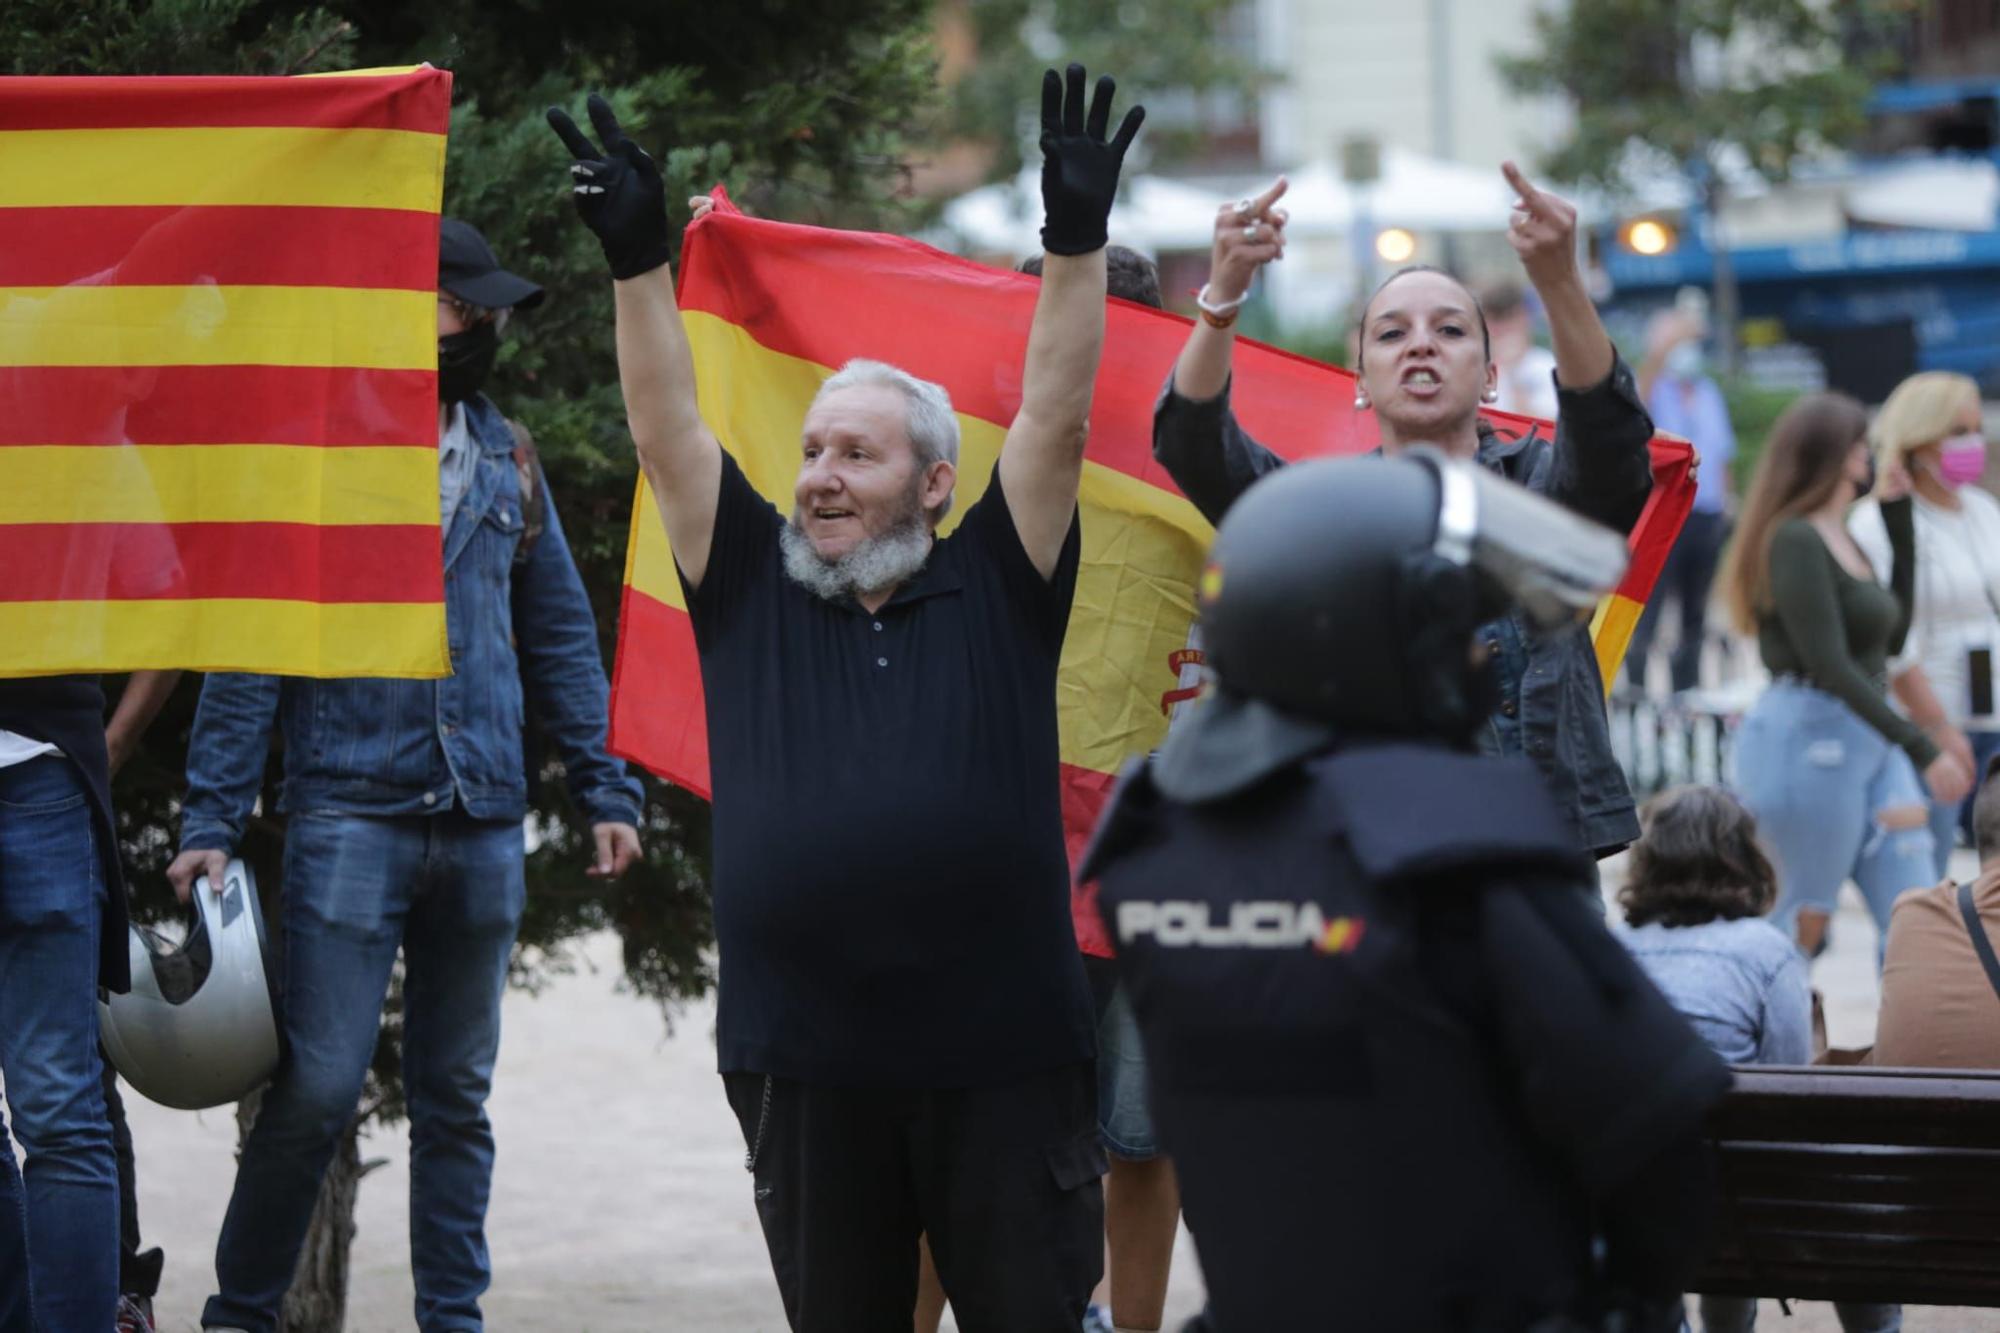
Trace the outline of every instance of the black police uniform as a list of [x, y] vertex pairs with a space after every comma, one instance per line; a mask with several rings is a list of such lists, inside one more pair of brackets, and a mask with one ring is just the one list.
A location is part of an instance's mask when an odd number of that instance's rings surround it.
[[1183, 804], [1161, 793], [1149, 760], [1127, 772], [1081, 873], [1101, 878], [1099, 900], [1144, 1037], [1160, 1141], [1175, 1161], [1219, 1329], [1488, 1330], [1649, 1328], [1620, 1318], [1652, 1300], [1662, 1324], [1701, 1249], [1710, 1194], [1698, 1125], [1727, 1084], [1727, 1072], [1606, 933], [1578, 888], [1595, 882], [1592, 867], [1528, 762], [1463, 754], [1439, 743], [1375, 742], [1324, 747], [1223, 798]]

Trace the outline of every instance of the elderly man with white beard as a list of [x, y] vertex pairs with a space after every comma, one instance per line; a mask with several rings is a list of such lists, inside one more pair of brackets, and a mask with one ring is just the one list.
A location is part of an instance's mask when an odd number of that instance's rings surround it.
[[718, 1061], [746, 1141], [756, 1204], [789, 1320], [798, 1331], [910, 1328], [922, 1233], [965, 1333], [1075, 1333], [1102, 1268], [1102, 1172], [1094, 1113], [1093, 1010], [1070, 922], [1060, 808], [1055, 679], [1079, 563], [1078, 488], [1105, 319], [1107, 221], [1122, 159], [1143, 115], [1136, 108], [1108, 135], [1113, 83], [1101, 78], [1087, 112], [1084, 71], [1076, 65], [1043, 85], [1044, 274], [1023, 367], [1022, 398], [989, 486], [946, 538], [935, 533], [954, 496], [959, 431], [945, 389], [878, 362], [853, 361], [825, 383], [804, 420], [790, 520], [756, 492], [699, 415], [691, 350], [674, 296], [660, 173], [595, 96], [589, 106], [601, 149], [556, 108], [549, 118], [571, 153], [578, 211], [603, 244], [615, 279], [618, 359], [629, 424], [682, 580], [705, 683], [713, 797], [713, 887], [720, 958]]
[[[882, 362], [856, 358], [820, 385], [802, 429], [802, 465], [795, 484], [795, 505], [789, 522], [778, 533], [786, 576], [828, 603], [852, 597], [871, 612], [927, 563], [936, 527], [952, 506], [960, 434], [949, 398], [943, 388]], [[882, 459], [853, 444], [871, 436], [894, 438], [899, 415], [911, 467], [869, 467]]]

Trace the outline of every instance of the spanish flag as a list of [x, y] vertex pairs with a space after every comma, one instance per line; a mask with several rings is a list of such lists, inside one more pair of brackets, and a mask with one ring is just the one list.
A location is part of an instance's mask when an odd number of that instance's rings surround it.
[[314, 675], [440, 676], [447, 672], [438, 490], [434, 297], [450, 75], [427, 67], [407, 71], [301, 78], [0, 78], [0, 676], [178, 667]]
[[[748, 218], [725, 205], [689, 228], [679, 281], [680, 302], [693, 347], [702, 415], [759, 490], [789, 513], [803, 418], [818, 384], [855, 355], [888, 361], [947, 388], [963, 428], [955, 515], [962, 514], [987, 484], [1020, 399], [1022, 365], [1038, 280], [974, 263], [901, 237], [817, 229]], [[1110, 306], [1081, 490], [1081, 566], [1058, 682], [1066, 831], [1074, 864], [1125, 760], [1157, 746], [1200, 658], [1189, 642], [1197, 586], [1213, 531], [1150, 455], [1154, 402], [1189, 332], [1186, 318], [1115, 300]], [[707, 796], [708, 760], [699, 659], [666, 539], [643, 478], [634, 508], [612, 695], [611, 748], [662, 776]], [[1244, 340], [1235, 352], [1233, 403], [1246, 429], [1286, 458], [1363, 451], [1376, 445], [1374, 418], [1354, 412], [1351, 373]], [[1607, 682], [1694, 497], [1693, 452], [1687, 443], [1661, 437], [1651, 444], [1656, 485], [1632, 537], [1634, 558], [1622, 587], [1600, 607], [1592, 629]], [[1495, 413], [1498, 428], [1524, 432], [1532, 421]]]

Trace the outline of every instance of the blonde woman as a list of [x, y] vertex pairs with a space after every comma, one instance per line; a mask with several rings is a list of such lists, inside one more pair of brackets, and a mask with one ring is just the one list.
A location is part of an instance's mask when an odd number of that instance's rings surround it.
[[[1873, 430], [1885, 471], [1906, 471], [1913, 496], [1915, 569], [1911, 626], [1903, 651], [1890, 664], [1892, 692], [1901, 708], [1941, 749], [1954, 754], [1977, 776], [2000, 747], [2000, 700], [1996, 700], [1995, 655], [2000, 653], [2000, 502], [1976, 484], [1987, 462], [1979, 391], [1973, 379], [1949, 372], [1923, 372], [1904, 381], [1886, 401]], [[1850, 529], [1880, 577], [1887, 578], [1892, 560], [1890, 537], [1879, 502], [1869, 499], [1852, 511]], [[1969, 816], [1970, 796], [1963, 801], [1932, 799], [1931, 822], [1937, 878], [1945, 875], [1955, 836]]]

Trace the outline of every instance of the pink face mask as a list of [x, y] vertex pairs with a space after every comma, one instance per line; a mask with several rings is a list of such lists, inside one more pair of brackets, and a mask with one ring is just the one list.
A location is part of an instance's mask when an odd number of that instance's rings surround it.
[[1982, 435], [1974, 431], [1946, 438], [1940, 443], [1937, 470], [1938, 478], [1947, 486], [1954, 489], [1978, 480], [1983, 474], [1986, 462], [1987, 446]]

